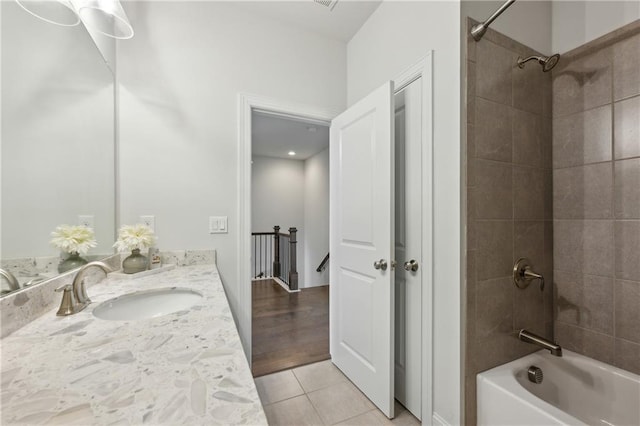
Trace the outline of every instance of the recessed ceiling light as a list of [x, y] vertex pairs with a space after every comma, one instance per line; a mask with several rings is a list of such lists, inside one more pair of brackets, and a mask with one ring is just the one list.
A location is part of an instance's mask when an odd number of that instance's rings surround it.
[[293, 151], [289, 151], [288, 154], [290, 156], [294, 156], [297, 154]]

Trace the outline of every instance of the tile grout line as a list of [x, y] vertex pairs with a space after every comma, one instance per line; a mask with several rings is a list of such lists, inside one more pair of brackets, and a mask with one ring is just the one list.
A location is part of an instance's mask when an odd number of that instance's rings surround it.
[[617, 335], [616, 306], [616, 282], [617, 278], [616, 269], [616, 225], [615, 221], [616, 217], [616, 160], [616, 150], [617, 142], [615, 125], [616, 123], [616, 111], [617, 107], [615, 99], [615, 51], [612, 47], [610, 60], [611, 74], [611, 81], [610, 85], [611, 95], [611, 114], [610, 118], [611, 128], [611, 165], [612, 181], [611, 212], [614, 219], [612, 233], [613, 248], [612, 253], [613, 278], [612, 281], [612, 306], [611, 315], [612, 325], [611, 336], [613, 339], [612, 358], [612, 363], [616, 366], [616, 347], [615, 340]]
[[[310, 393], [325, 389], [329, 387], [344, 382], [342, 381], [336, 383], [328, 385], [310, 392], [307, 392], [306, 390], [295, 373], [294, 369], [290, 370], [299, 384], [304, 393], [304, 395], [307, 399], [320, 420], [326, 425], [327, 424], [324, 419], [321, 415], [318, 409], [313, 402], [309, 397], [309, 393]], [[326, 360], [319, 363], [326, 362]], [[333, 366], [332, 362], [331, 364], [332, 368]]]
[[[357, 417], [373, 412], [380, 412], [378, 408], [356, 387], [341, 371], [331, 364], [332, 368], [336, 369], [341, 376], [339, 381], [312, 391], [307, 392], [303, 386], [299, 378], [295, 373], [294, 368], [271, 374], [278, 374], [287, 371], [291, 372], [303, 393], [263, 405], [264, 408], [271, 407], [276, 405], [299, 397], [304, 396], [311, 406], [323, 426], [329, 426], [334, 425], [351, 420]], [[321, 414], [319, 409], [313, 402], [309, 396], [312, 393], [328, 389], [329, 387], [342, 385], [344, 384], [351, 385], [358, 394], [368, 402], [369, 408], [362, 412], [330, 424]], [[399, 412], [409, 411], [404, 407]], [[330, 360], [325, 360], [320, 362], [330, 362]], [[388, 421], [392, 423], [389, 419]]]
[[[563, 170], [582, 167], [594, 165], [598, 165], [623, 161], [630, 160], [639, 159], [640, 155], [636, 156], [621, 158], [614, 158], [607, 160], [602, 160], [591, 162], [572, 165], [554, 166], [552, 170], [554, 171], [559, 170]], [[498, 160], [494, 160], [478, 158], [485, 161], [504, 163]]]
[[323, 417], [318, 410], [318, 408], [314, 405], [312, 400], [311, 400], [306, 392], [305, 393], [304, 395], [307, 400], [318, 417], [322, 423], [323, 425], [327, 425]]
[[352, 416], [332, 424], [330, 426], [336, 425], [340, 423], [346, 422], [355, 418], [369, 413], [378, 411], [378, 409], [376, 408], [372, 408], [374, 409], [371, 409], [362, 413]]

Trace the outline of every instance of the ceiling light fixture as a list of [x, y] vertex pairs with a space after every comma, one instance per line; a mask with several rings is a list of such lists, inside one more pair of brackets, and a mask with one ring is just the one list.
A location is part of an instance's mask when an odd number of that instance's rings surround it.
[[133, 29], [121, 5], [119, 0], [16, 0], [19, 6], [32, 15], [40, 19], [53, 24], [64, 26], [76, 26], [82, 21], [88, 30], [95, 31], [107, 36], [118, 39], [128, 39], [134, 36]]
[[295, 156], [296, 154], [297, 153], [293, 151], [289, 151], [288, 154], [290, 156]]
[[120, 0], [83, 0], [78, 9], [78, 14], [87, 28], [116, 39], [128, 39], [133, 37], [134, 33], [133, 29], [119, 1]]
[[16, 3], [23, 9], [30, 14], [42, 20], [56, 25], [65, 26], [75, 26], [80, 23], [80, 19], [74, 8], [70, 2], [66, 0], [16, 0]]

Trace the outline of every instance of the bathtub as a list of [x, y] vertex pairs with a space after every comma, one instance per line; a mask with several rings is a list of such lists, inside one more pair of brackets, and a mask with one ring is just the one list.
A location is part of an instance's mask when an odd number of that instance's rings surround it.
[[[554, 357], [545, 349], [477, 375], [477, 420], [479, 425], [491, 426], [496, 425], [597, 425], [636, 426], [640, 425], [640, 376], [563, 349], [563, 357]], [[528, 380], [527, 369], [533, 365], [542, 369], [544, 376], [542, 383], [537, 384]]]

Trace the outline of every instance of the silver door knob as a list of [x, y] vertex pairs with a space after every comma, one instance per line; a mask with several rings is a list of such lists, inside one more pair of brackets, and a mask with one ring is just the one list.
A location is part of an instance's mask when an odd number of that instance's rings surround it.
[[419, 266], [417, 261], [413, 259], [411, 259], [411, 260], [404, 263], [404, 268], [406, 271], [410, 271], [415, 272], [418, 270]]
[[374, 267], [374, 269], [379, 270], [386, 271], [388, 266], [387, 261], [383, 260], [385, 259], [381, 259], [378, 261], [374, 261], [373, 265]]

